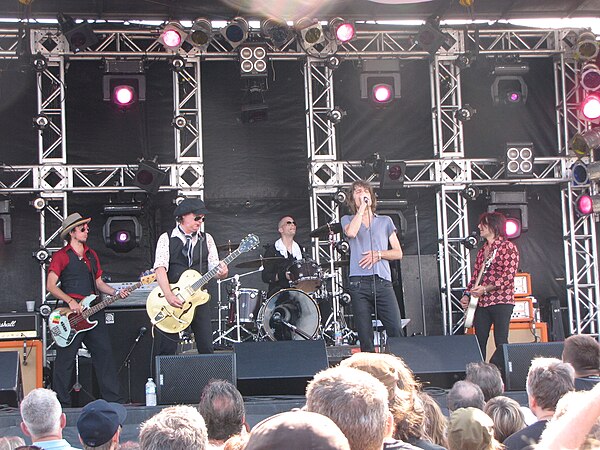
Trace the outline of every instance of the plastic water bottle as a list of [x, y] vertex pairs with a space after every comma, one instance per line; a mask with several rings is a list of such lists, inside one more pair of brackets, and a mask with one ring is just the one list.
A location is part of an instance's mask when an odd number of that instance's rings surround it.
[[342, 339], [342, 332], [340, 328], [338, 327], [337, 326], [334, 332], [334, 337], [335, 345], [338, 346], [342, 345], [343, 340]]
[[145, 385], [145, 394], [146, 406], [156, 406], [157, 404], [156, 384], [154, 383], [153, 378], [148, 378], [148, 380], [146, 384]]

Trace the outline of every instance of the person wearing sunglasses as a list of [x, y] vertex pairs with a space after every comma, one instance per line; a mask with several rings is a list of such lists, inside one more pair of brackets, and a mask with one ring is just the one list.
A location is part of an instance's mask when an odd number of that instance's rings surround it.
[[286, 259], [275, 262], [265, 262], [262, 277], [263, 282], [268, 283], [268, 291], [267, 296], [270, 297], [277, 292], [290, 287], [290, 276], [288, 269], [295, 261], [303, 259], [304, 248], [299, 245], [294, 239], [297, 231], [297, 224], [294, 218], [290, 216], [283, 216], [278, 223], [278, 231], [281, 237], [273, 244], [267, 245], [264, 254], [264, 258], [282, 257]]
[[[84, 218], [80, 213], [72, 213], [62, 221], [60, 236], [68, 244], [54, 254], [48, 268], [47, 289], [56, 299], [61, 301], [74, 312], [82, 313], [81, 300], [90, 295], [103, 293], [112, 296], [118, 295], [123, 299], [130, 293], [126, 290], [117, 290], [106, 283], [102, 278], [103, 273], [97, 253], [87, 245], [91, 218]], [[89, 321], [98, 321], [95, 327], [77, 334], [70, 345], [63, 347], [56, 346], [56, 357], [53, 370], [52, 388], [56, 392], [61, 405], [68, 408], [71, 403], [70, 393], [72, 385], [71, 379], [75, 363], [75, 357], [83, 341], [91, 354], [102, 397], [109, 402], [125, 402], [120, 393], [118, 380], [107, 326], [104, 319], [104, 313], [100, 311], [89, 317]]]
[[[159, 285], [168, 303], [175, 308], [181, 308], [183, 303], [181, 299], [174, 294], [170, 285], [176, 283], [184, 272], [190, 268], [204, 275], [214, 268], [219, 267], [215, 278], [222, 279], [228, 276], [228, 266], [219, 259], [218, 251], [213, 237], [209, 234], [202, 231], [201, 227], [208, 212], [203, 201], [197, 198], [186, 198], [174, 209], [174, 214], [177, 224], [170, 233], [162, 233], [157, 243], [154, 267]], [[210, 301], [196, 307], [191, 327], [194, 334], [198, 353], [203, 354], [213, 353], [211, 313]], [[178, 333], [167, 333], [155, 328], [156, 355], [171, 355], [176, 353], [179, 337]]]

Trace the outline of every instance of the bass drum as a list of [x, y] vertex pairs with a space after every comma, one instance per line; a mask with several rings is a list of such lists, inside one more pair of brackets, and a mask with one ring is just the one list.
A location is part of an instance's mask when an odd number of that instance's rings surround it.
[[265, 302], [258, 313], [257, 323], [262, 337], [273, 341], [300, 340], [313, 339], [317, 337], [320, 326], [320, 311], [315, 301], [301, 290], [293, 289], [285, 289], [276, 293]]

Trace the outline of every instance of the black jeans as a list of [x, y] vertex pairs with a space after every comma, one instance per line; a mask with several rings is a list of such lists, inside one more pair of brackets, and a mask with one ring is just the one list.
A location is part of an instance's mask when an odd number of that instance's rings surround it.
[[477, 307], [475, 314], [473, 323], [481, 351], [484, 360], [486, 360], [486, 348], [492, 323], [494, 326], [494, 338], [496, 347], [496, 351], [490, 360], [490, 362], [496, 365], [503, 370], [501, 352], [502, 344], [508, 343], [509, 326], [510, 320], [514, 305], [510, 304], [499, 304], [486, 307]]
[[401, 336], [401, 318], [398, 303], [391, 282], [376, 276], [361, 276], [359, 277], [350, 277], [349, 282], [349, 290], [352, 300], [352, 307], [356, 329], [360, 341], [361, 351], [373, 352], [375, 349], [373, 340], [374, 334], [371, 315], [376, 308], [377, 314], [377, 319], [381, 320], [388, 337], [397, 337]]
[[[199, 354], [210, 354], [214, 352], [212, 341], [212, 331], [210, 301], [202, 305], [199, 305], [196, 309], [194, 317], [190, 325], [194, 334], [197, 348]], [[179, 333], [166, 333], [156, 328], [155, 331], [154, 356], [159, 355], [174, 355], [177, 349], [177, 345], [179, 341]]]

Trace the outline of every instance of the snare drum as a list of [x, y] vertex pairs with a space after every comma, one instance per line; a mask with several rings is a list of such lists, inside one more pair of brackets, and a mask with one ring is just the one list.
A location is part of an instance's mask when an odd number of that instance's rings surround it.
[[[239, 305], [239, 323], [254, 323], [259, 309], [264, 298], [264, 292], [257, 289], [241, 288], [238, 292], [238, 296], [237, 300]], [[233, 324], [236, 320], [235, 315], [236, 310], [235, 296], [234, 294], [233, 300], [230, 304], [229, 322]]]
[[289, 268], [290, 280], [290, 285], [307, 293], [311, 293], [316, 291], [320, 288], [322, 280], [321, 271], [319, 266], [313, 259], [304, 259], [295, 261]]

